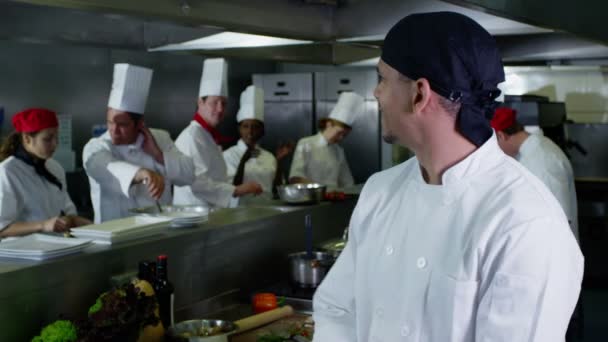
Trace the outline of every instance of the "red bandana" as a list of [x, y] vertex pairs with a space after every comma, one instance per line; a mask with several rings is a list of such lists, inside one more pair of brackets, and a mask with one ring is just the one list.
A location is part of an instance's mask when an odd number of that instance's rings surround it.
[[502, 131], [514, 125], [516, 121], [516, 111], [510, 108], [506, 107], [500, 107], [495, 110], [494, 116], [491, 121], [491, 126], [497, 131]]
[[197, 113], [195, 113], [193, 120], [200, 124], [205, 130], [209, 132], [216, 143], [216, 144], [220, 145], [233, 142], [234, 139], [230, 137], [223, 136], [215, 127], [213, 127], [206, 122], [202, 117], [202, 116]]
[[41, 108], [31, 108], [18, 113], [13, 116], [12, 122], [16, 132], [36, 132], [47, 128], [58, 127], [58, 120], [55, 112]]

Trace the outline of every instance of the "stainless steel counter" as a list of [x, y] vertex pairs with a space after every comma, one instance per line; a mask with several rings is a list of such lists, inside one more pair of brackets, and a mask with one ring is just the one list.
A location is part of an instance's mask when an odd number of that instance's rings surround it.
[[351, 215], [355, 200], [337, 203], [324, 203], [308, 206], [294, 206], [276, 205], [225, 209], [212, 213], [208, 222], [196, 228], [166, 229], [157, 235], [138, 240], [110, 246], [93, 245], [82, 253], [41, 262], [0, 260], [0, 341], [26, 341], [36, 334], [42, 326], [63, 316], [70, 318], [83, 317], [98, 295], [109, 288], [110, 278], [114, 275], [136, 270], [138, 260], [151, 259], [162, 253], [169, 255], [169, 276], [175, 287], [176, 301], [176, 315], [178, 319], [203, 315], [213, 309], [211, 305], [219, 305], [211, 299], [232, 291], [243, 293], [286, 279], [288, 272], [287, 253], [304, 249], [304, 215], [312, 214], [314, 243], [340, 236]]

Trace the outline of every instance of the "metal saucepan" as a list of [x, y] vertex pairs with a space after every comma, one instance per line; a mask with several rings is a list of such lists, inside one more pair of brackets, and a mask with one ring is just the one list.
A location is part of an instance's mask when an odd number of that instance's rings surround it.
[[309, 288], [316, 288], [321, 282], [335, 261], [335, 257], [329, 253], [316, 251], [312, 253], [313, 255], [312, 259], [307, 257], [307, 252], [294, 253], [289, 255], [290, 271], [290, 281], [297, 286]]
[[[293, 314], [294, 310], [291, 306], [287, 305], [282, 307], [244, 318], [235, 322], [220, 320], [199, 319], [180, 322], [170, 327], [167, 331], [168, 341], [179, 342], [228, 342], [230, 335], [239, 333], [253, 329]], [[210, 336], [202, 336], [207, 333], [214, 333]]]
[[292, 204], [315, 203], [320, 202], [324, 197], [327, 188], [325, 185], [314, 183], [296, 183], [298, 184], [282, 185], [277, 187], [278, 193], [281, 200], [288, 203]]

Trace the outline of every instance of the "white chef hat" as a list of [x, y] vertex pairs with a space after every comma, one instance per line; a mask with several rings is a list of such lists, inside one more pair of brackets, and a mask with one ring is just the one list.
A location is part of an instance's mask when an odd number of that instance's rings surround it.
[[140, 114], [144, 114], [153, 73], [151, 69], [124, 63], [114, 64], [113, 80], [112, 87], [108, 102], [108, 106], [117, 110]]
[[257, 87], [250, 85], [241, 93], [240, 100], [240, 107], [237, 114], [237, 123], [247, 119], [255, 119], [264, 122], [264, 93], [262, 88]]
[[336, 105], [330, 113], [329, 118], [339, 121], [348, 125], [352, 126], [357, 117], [363, 109], [364, 105], [364, 98], [356, 93], [352, 92], [342, 92], [340, 96]]
[[221, 96], [228, 97], [227, 76], [228, 66], [224, 58], [214, 58], [212, 59], [204, 59], [203, 68], [199, 91], [199, 97], [212, 96]]

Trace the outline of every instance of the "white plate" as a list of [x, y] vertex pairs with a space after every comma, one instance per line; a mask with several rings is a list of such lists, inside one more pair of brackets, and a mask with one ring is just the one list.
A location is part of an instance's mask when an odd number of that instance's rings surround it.
[[0, 253], [14, 255], [38, 255], [38, 256], [55, 254], [62, 251], [67, 253], [80, 250], [88, 245], [91, 241], [87, 239], [76, 239], [72, 238], [56, 237], [43, 234], [32, 234], [18, 239], [0, 243]]
[[163, 226], [167, 226], [171, 219], [162, 217], [134, 216], [115, 220], [107, 221], [100, 224], [89, 225], [78, 228], [72, 230], [72, 235], [77, 236], [83, 236], [85, 235], [90, 236], [103, 237], [118, 236], [124, 234], [130, 234], [140, 230], [146, 230], [153, 227], [155, 228]]

